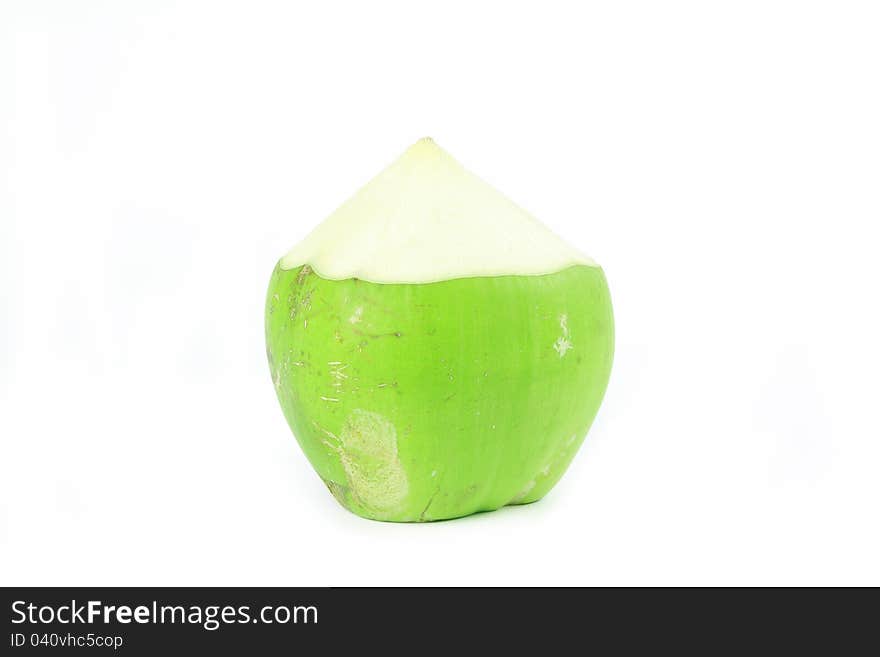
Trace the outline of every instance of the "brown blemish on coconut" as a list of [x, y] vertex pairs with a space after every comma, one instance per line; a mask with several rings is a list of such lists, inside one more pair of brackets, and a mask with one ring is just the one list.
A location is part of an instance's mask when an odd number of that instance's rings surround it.
[[296, 281], [298, 285], [302, 285], [305, 280], [311, 274], [312, 270], [309, 265], [304, 265], [301, 269], [297, 277]]
[[347, 479], [350, 494], [354, 501], [380, 516], [392, 512], [399, 507], [409, 492], [408, 480], [399, 458], [396, 428], [381, 414], [355, 408], [347, 418], [338, 437], [328, 431], [323, 431], [332, 439], [323, 441], [339, 458]]

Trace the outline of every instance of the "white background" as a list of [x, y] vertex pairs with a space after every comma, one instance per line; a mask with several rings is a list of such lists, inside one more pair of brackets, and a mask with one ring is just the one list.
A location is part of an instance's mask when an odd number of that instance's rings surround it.
[[[872, 2], [328, 2], [5, 2], [0, 12], [0, 583], [121, 585], [598, 584], [880, 584], [880, 392], [878, 224], [880, 214], [880, 13]], [[539, 504], [430, 525], [392, 525], [362, 520], [337, 506], [298, 448], [278, 408], [265, 359], [262, 322], [265, 289], [276, 259], [364, 182], [425, 134], [602, 264], [610, 281], [617, 321], [617, 354], [607, 397], [587, 441], [563, 481]]]

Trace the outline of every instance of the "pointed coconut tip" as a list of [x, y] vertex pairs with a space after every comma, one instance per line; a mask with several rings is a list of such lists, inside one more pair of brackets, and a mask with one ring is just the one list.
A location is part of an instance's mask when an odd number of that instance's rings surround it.
[[433, 138], [429, 136], [425, 136], [416, 141], [409, 149], [420, 148], [438, 148]]
[[401, 155], [397, 161], [423, 160], [437, 159], [451, 159], [451, 156], [443, 148], [438, 145], [432, 137], [425, 136], [412, 143]]
[[417, 167], [431, 165], [439, 165], [444, 164], [448, 165], [461, 166], [447, 151], [437, 144], [433, 138], [427, 136], [419, 139], [410, 145], [391, 166], [404, 166]]
[[415, 142], [394, 162], [364, 186], [281, 259], [281, 268], [290, 269], [308, 264], [323, 277], [336, 280], [356, 278], [379, 283], [423, 283], [478, 276], [525, 275], [549, 274], [574, 265], [596, 266], [595, 262], [565, 242], [533, 217], [492, 187], [468, 171], [430, 137], [423, 137]]

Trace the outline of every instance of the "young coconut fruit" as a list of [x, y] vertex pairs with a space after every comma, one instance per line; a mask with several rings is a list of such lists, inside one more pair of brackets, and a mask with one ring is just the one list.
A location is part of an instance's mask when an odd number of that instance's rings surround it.
[[447, 519], [541, 499], [564, 474], [596, 415], [609, 378], [613, 349], [613, 318], [604, 271], [494, 189], [465, 169], [430, 139], [422, 139], [365, 186], [279, 261], [270, 280], [266, 311], [266, 336], [271, 374], [283, 412], [307, 458], [339, 502], [354, 513], [370, 519], [405, 522]]

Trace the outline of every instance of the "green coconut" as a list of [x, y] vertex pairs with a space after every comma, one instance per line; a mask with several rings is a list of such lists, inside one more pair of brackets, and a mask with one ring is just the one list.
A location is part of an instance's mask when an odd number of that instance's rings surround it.
[[458, 163], [429, 139], [422, 139], [352, 197], [279, 261], [270, 280], [265, 317], [268, 359], [275, 389], [285, 416], [307, 458], [337, 500], [353, 513], [372, 519], [401, 522], [442, 520], [539, 500], [558, 482], [577, 452], [599, 408], [610, 375], [614, 338], [610, 294], [601, 268]]

